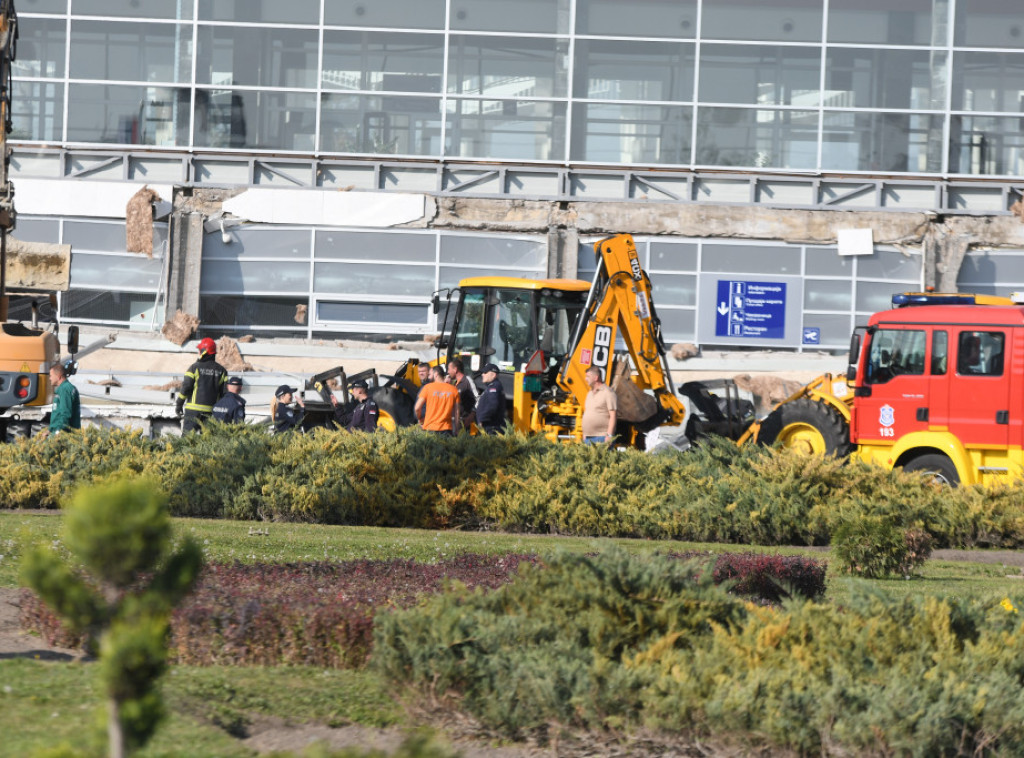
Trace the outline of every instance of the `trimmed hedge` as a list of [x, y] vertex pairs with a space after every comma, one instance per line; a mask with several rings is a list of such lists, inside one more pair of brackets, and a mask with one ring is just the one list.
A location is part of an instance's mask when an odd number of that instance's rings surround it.
[[76, 485], [115, 477], [147, 475], [168, 492], [173, 515], [383, 526], [446, 528], [494, 527], [512, 531], [770, 545], [828, 545], [841, 525], [872, 518], [906, 531], [926, 531], [934, 548], [988, 546], [1008, 548], [1024, 547], [1024, 487], [946, 489], [934, 486], [924, 477], [831, 458], [814, 458], [721, 440], [688, 451], [657, 454], [551, 444], [539, 437], [510, 436], [442, 438], [413, 429], [370, 435], [318, 430], [311, 434], [268, 435], [260, 428], [211, 425], [204, 434], [150, 441], [132, 433], [93, 429], [48, 440], [24, 440], [0, 447], [0, 508], [58, 507]]
[[[270, 665], [289, 664], [344, 668], [362, 667], [370, 653], [374, 616], [379, 610], [410, 606], [456, 582], [462, 587], [492, 589], [512, 581], [522, 564], [539, 564], [533, 555], [488, 556], [465, 554], [437, 563], [421, 563], [411, 560], [327, 562], [249, 565], [207, 565], [194, 592], [173, 612], [170, 647], [176, 663], [202, 665]], [[701, 561], [714, 563], [711, 580], [762, 603], [775, 601], [790, 591], [807, 598], [824, 595], [826, 566], [807, 558], [726, 553], [716, 557], [700, 556]], [[30, 591], [22, 590], [22, 626], [45, 637], [50, 643], [72, 648], [81, 646], [82, 638], [65, 630], [58, 617]]]
[[739, 601], [716, 587], [692, 564], [646, 560], [613, 550], [600, 556], [561, 556], [542, 570], [524, 570], [517, 581], [487, 594], [463, 592], [433, 597], [421, 606], [378, 616], [371, 665], [396, 683], [470, 714], [489, 727], [514, 737], [551, 735], [551, 728], [604, 730], [621, 735], [643, 728], [747, 747], [751, 753], [787, 749], [801, 755], [879, 755], [934, 756], [1024, 754], [1024, 636], [1017, 600], [984, 602], [916, 597], [894, 600], [864, 589], [841, 608], [803, 600], [768, 609]]

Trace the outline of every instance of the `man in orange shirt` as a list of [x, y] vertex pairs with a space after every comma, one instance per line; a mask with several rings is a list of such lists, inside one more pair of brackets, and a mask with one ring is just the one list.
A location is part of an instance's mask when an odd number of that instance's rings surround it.
[[414, 412], [418, 418], [422, 417], [421, 426], [425, 430], [445, 436], [453, 436], [454, 430], [458, 428], [459, 410], [459, 394], [457, 389], [445, 381], [445, 373], [440, 367], [434, 366], [431, 370], [431, 381], [421, 389], [414, 407]]

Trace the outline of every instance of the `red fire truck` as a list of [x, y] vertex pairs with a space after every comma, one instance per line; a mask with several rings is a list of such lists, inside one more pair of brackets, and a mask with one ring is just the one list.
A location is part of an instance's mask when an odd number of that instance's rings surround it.
[[852, 339], [849, 368], [844, 381], [826, 374], [800, 390], [747, 432], [746, 437], [769, 443], [776, 441], [812, 452], [851, 455], [883, 467], [928, 471], [949, 484], [997, 484], [1024, 477], [1024, 299], [967, 294], [904, 293], [893, 296], [893, 309], [872, 315], [867, 326], [857, 329]]

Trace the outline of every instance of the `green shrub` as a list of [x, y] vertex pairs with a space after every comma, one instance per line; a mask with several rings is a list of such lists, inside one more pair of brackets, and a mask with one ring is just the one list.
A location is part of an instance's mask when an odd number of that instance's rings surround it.
[[596, 556], [559, 555], [542, 569], [525, 566], [513, 583], [488, 593], [453, 592], [433, 599], [415, 609], [378, 615], [374, 632], [374, 654], [370, 663], [385, 675], [440, 697], [453, 695], [461, 707], [485, 723], [512, 735], [557, 723], [587, 728], [626, 724], [639, 718], [640, 695], [650, 683], [644, 672], [621, 665], [625, 657], [653, 644], [690, 647], [718, 625], [731, 626], [743, 619], [743, 604], [712, 584], [712, 572], [668, 558], [641, 558], [615, 548]]
[[835, 560], [842, 571], [866, 578], [879, 578], [893, 576], [909, 576], [922, 566], [931, 554], [932, 537], [919, 525], [907, 526], [903, 520], [893, 515], [866, 515], [840, 524], [835, 531], [832, 547]]

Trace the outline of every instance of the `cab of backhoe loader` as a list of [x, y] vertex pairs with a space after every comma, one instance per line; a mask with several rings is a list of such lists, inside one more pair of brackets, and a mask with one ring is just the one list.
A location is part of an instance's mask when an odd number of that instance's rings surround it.
[[434, 304], [443, 332], [437, 343], [439, 362], [446, 363], [456, 357], [463, 358], [467, 373], [474, 373], [487, 363], [497, 364], [507, 394], [512, 395], [514, 374], [525, 370], [528, 362], [538, 350], [544, 354], [546, 371], [557, 366], [569, 350], [573, 328], [585, 304], [590, 285], [586, 282], [562, 279], [533, 280], [507, 277], [476, 277], [462, 280], [457, 289], [434, 293]]

